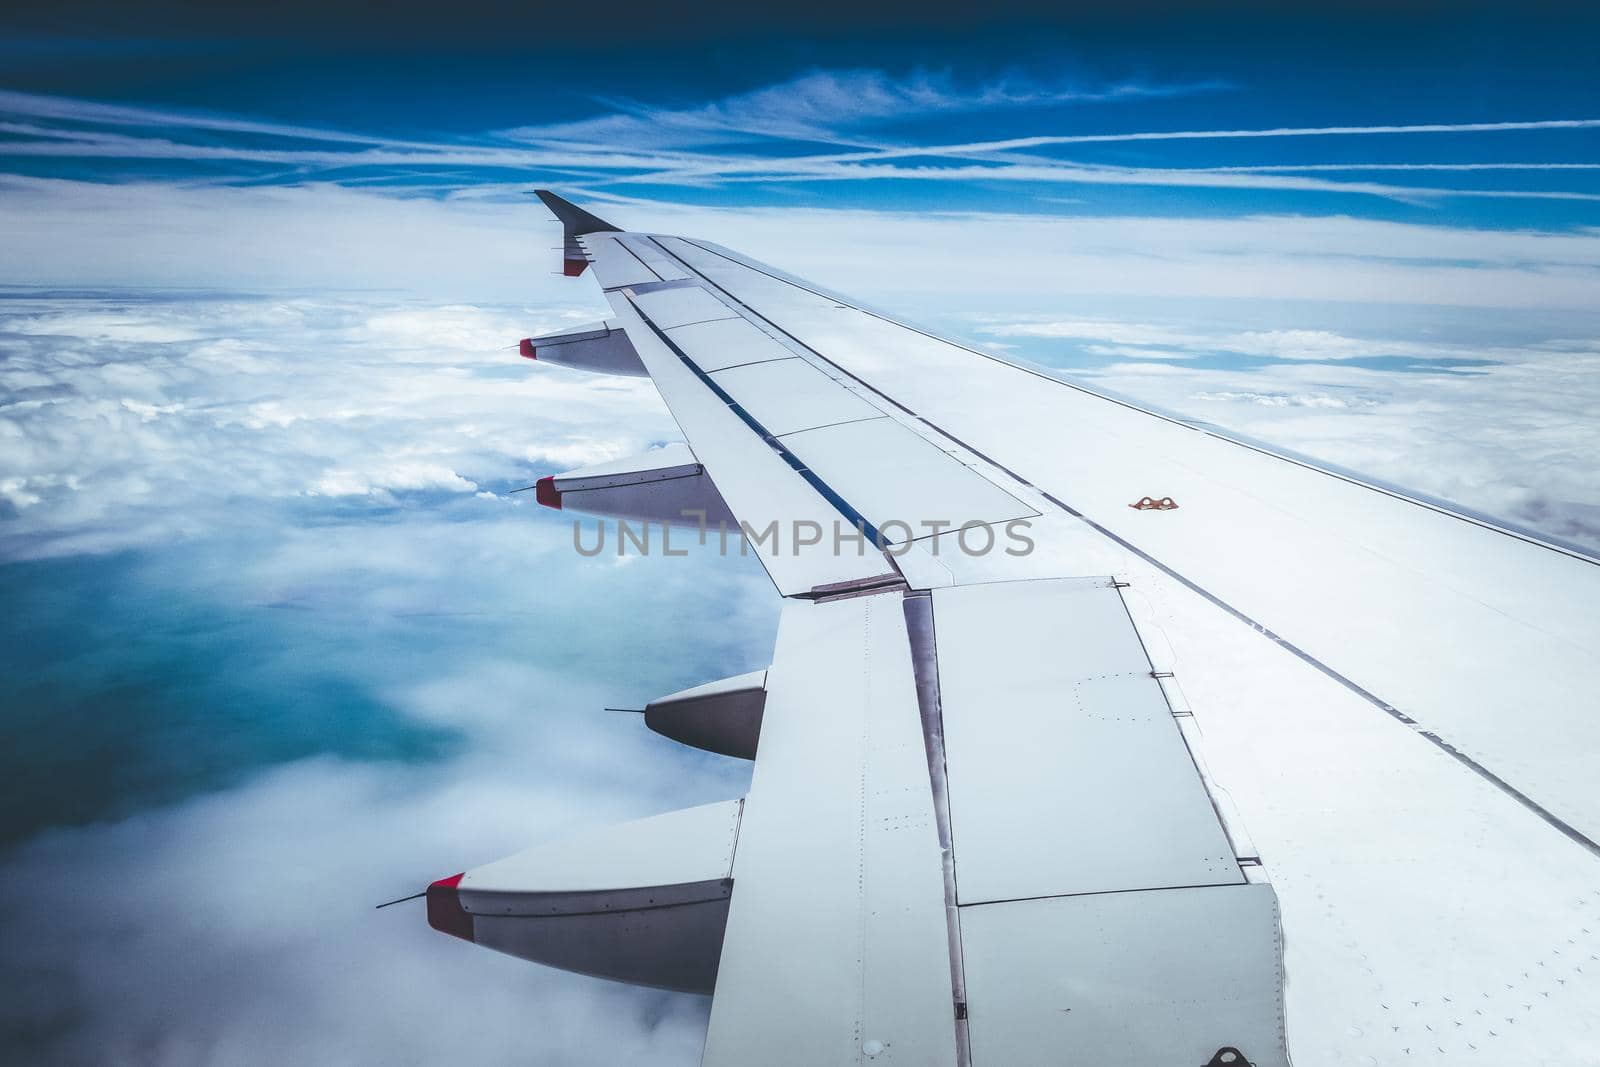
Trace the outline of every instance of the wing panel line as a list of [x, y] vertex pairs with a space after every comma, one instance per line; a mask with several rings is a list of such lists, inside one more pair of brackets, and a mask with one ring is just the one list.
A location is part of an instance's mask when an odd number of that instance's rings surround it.
[[662, 280], [660, 273], [643, 260], [637, 253], [625, 243], [616, 239], [613, 243], [624, 250], [632, 258], [638, 262], [641, 266], [658, 280]]
[[[740, 299], [721, 285], [697, 271], [688, 263], [653, 237], [651, 239], [664, 254], [670, 256], [694, 274], [735, 304], [757, 318], [773, 331], [782, 335], [795, 345], [826, 363], [842, 374], [907, 415], [921, 419], [920, 415], [903, 403], [842, 367], [780, 326]], [[710, 254], [719, 255], [711, 250], [705, 249]], [[695, 242], [684, 239], [687, 243], [695, 244]], [[787, 280], [775, 278], [788, 284]]]
[[858, 526], [875, 545], [879, 542], [879, 531], [830, 486], [806, 466], [775, 436], [750, 414], [659, 327], [650, 319], [643, 309], [635, 306], [641, 320], [664, 345], [678, 357], [705, 386], [709, 389], [738, 417], [778, 454], [831, 505], [853, 524]]
[[911, 651], [913, 672], [930, 777], [938, 839], [941, 850], [951, 978], [955, 1012], [958, 1067], [970, 1067], [971, 1054], [967, 1012], [967, 996], [956, 879], [937, 659], [937, 640], [931, 593], [906, 593], [902, 605]]

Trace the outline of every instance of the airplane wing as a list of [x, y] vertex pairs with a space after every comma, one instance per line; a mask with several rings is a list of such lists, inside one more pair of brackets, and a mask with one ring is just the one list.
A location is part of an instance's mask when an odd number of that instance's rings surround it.
[[1600, 561], [1583, 550], [1133, 404], [957, 344], [703, 240], [621, 231], [557, 197], [540, 193], [564, 225], [566, 274], [594, 272], [614, 317], [587, 330], [524, 342], [523, 355], [593, 371], [649, 375], [681, 428], [686, 442], [636, 459], [543, 479], [541, 503], [747, 543], [785, 601], [770, 667], [653, 701], [646, 724], [684, 743], [756, 761], [748, 796], [547, 846], [435, 884], [428, 896], [433, 925], [501, 951], [627, 981], [714, 994], [704, 1063], [1271, 1065], [1600, 1062]]

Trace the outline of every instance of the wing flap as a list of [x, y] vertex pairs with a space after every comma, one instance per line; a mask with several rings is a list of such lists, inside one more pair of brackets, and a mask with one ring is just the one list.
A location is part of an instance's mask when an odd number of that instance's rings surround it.
[[632, 297], [635, 304], [656, 327], [663, 330], [694, 324], [739, 317], [736, 311], [713, 296], [706, 289], [696, 286], [682, 286], [668, 289], [658, 289], [640, 293]]
[[736, 883], [703, 1060], [708, 1067], [765, 1063], [822, 1064], [872, 1062], [954, 1066], [956, 1042], [942, 864], [908, 639], [899, 595], [882, 594], [819, 604], [791, 601], [785, 605], [767, 688], [761, 740], [734, 869]]
[[[961, 925], [969, 1004], [968, 1022], [973, 1063], [1041, 1066], [1061, 1063], [1068, 1048], [1074, 1063], [1161, 1065], [1285, 1065], [1280, 922], [1272, 890], [1263, 884], [1045, 898], [962, 908]], [[1217, 1057], [1230, 1047], [1240, 1055], [1235, 1061]]]
[[797, 357], [747, 364], [711, 372], [712, 378], [769, 432], [778, 437], [799, 431], [848, 422], [883, 418], [885, 413], [839, 385], [807, 362]]
[[710, 373], [733, 367], [794, 358], [796, 354], [743, 318], [718, 320], [677, 327], [667, 331], [674, 343], [692, 356], [696, 364], [703, 370]]
[[1240, 867], [1119, 595], [1108, 579], [1073, 579], [989, 584], [937, 590], [933, 595], [945, 754], [948, 771], [956, 872], [961, 905], [1024, 898], [1243, 883]]

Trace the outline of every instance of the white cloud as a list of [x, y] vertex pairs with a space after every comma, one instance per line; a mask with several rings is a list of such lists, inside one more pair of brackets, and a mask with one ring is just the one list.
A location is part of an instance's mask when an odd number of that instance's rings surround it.
[[1372, 398], [1338, 396], [1325, 393], [1267, 393], [1251, 391], [1203, 391], [1192, 394], [1191, 399], [1202, 402], [1239, 402], [1270, 407], [1292, 407], [1345, 409], [1356, 407], [1376, 406], [1380, 402]]
[[566, 321], [570, 308], [519, 309], [302, 299], [282, 301], [238, 299], [128, 301], [114, 311], [98, 300], [10, 300], [0, 307], [0, 331], [16, 334], [0, 373], [0, 468], [16, 472], [0, 482], [0, 495], [13, 515], [0, 529], [0, 558], [99, 551], [204, 535], [239, 523], [241, 500], [288, 508], [301, 499], [435, 492], [466, 496], [486, 486], [527, 483], [545, 473], [639, 450], [678, 433], [649, 383], [555, 372], [520, 359], [506, 345]]
[[1401, 135], [1483, 133], [1516, 131], [1590, 129], [1600, 127], [1600, 118], [1466, 123], [1256, 128], [1221, 128], [1175, 131], [1150, 131], [1060, 135], [1036, 135], [945, 146], [938, 150], [953, 154], [1031, 148], [1059, 145], [1178, 140], [1214, 140]]
[[906, 118], [955, 113], [1040, 107], [1084, 101], [1185, 94], [1218, 88], [1216, 83], [1165, 86], [1131, 82], [1097, 85], [1065, 82], [1050, 84], [1016, 74], [980, 84], [963, 85], [947, 71], [916, 71], [899, 78], [879, 69], [813, 70], [793, 79], [696, 106], [669, 108], [615, 98], [600, 101], [615, 112], [602, 118], [505, 130], [503, 136], [535, 144], [565, 143], [679, 147], [768, 139], [846, 143], [858, 140], [861, 131]]
[[698, 1057], [706, 1008], [695, 998], [648, 995], [535, 967], [453, 942], [425, 927], [417, 904], [372, 911], [381, 897], [451, 872], [426, 869], [429, 857], [461, 856], [463, 844], [490, 836], [463, 813], [506, 811], [511, 804], [544, 818], [574, 817], [574, 794], [510, 789], [503, 771], [493, 779], [447, 784], [384, 768], [317, 761], [270, 774], [251, 786], [115, 825], [47, 836], [0, 868], [0, 883], [15, 904], [4, 919], [0, 965], [28, 988], [0, 1009], [11, 1051], [38, 1063], [115, 1062], [152, 1064], [425, 1062], [694, 1063]]
[[390, 490], [436, 490], [472, 493], [478, 491], [478, 486], [447, 467], [435, 463], [398, 460], [367, 465], [363, 470], [330, 469], [314, 482], [306, 492], [313, 496], [347, 496], [370, 495]]
[[1583, 201], [1600, 201], [1600, 194], [1570, 191], [1432, 187], [1347, 180], [1332, 180], [1245, 169], [1238, 170], [1107, 166], [1033, 161], [958, 165], [893, 164], [877, 162], [875, 158], [861, 163], [803, 158], [774, 160], [732, 168], [713, 165], [619, 178], [616, 183], [672, 184], [672, 180], [697, 179], [704, 185], [713, 177], [718, 182], [911, 181], [965, 183], [994, 181], [1091, 185], [1286, 191], [1368, 195], [1421, 204], [1442, 197], [1467, 197]]
[[258, 121], [231, 116], [198, 113], [193, 111], [103, 103], [75, 98], [0, 89], [0, 112], [82, 124], [165, 129], [179, 128], [265, 135], [282, 138], [360, 143], [383, 143], [380, 139], [317, 127]]
[[1286, 172], [1375, 171], [1445, 171], [1586, 171], [1600, 169], [1600, 163], [1562, 162], [1509, 162], [1416, 163], [1365, 163], [1361, 162], [1264, 165], [1194, 168], [1218, 173], [1239, 172], [1267, 173]]
[[[1057, 307], [1065, 299], [1112, 295], [1159, 303], [1174, 297], [1294, 299], [1501, 308], [1592, 309], [1600, 295], [1600, 230], [1549, 232], [1418, 225], [1336, 216], [1269, 215], [1234, 218], [1052, 217], [1027, 215], [783, 209], [716, 210], [672, 204], [623, 201], [595, 209], [622, 226], [707, 237], [863, 298], [915, 307]], [[0, 281], [23, 284], [271, 287], [294, 290], [393, 289], [424, 294], [432, 301], [567, 303], [577, 317], [600, 318], [606, 311], [590, 286], [554, 276], [553, 227], [542, 207], [530, 201], [406, 199], [330, 186], [287, 188], [174, 187], [157, 183], [110, 186], [61, 181], [0, 179], [0, 221], [15, 252], [0, 267]], [[229, 234], [227, 254], [218, 254], [218, 232]]]
[[[1312, 162], [1306, 166], [1119, 166], [1061, 159], [1038, 150], [1084, 145], [1184, 140], [1247, 141], [1275, 138], [1485, 136], [1509, 132], [1584, 130], [1600, 126], [1600, 119], [1541, 119], [1495, 122], [1042, 134], [950, 143], [889, 136], [896, 124], [958, 114], [1059, 108], [1080, 101], [1186, 94], [1222, 88], [1216, 83], [1175, 84], [1046, 82], [1018, 75], [965, 84], [948, 72], [916, 71], [898, 76], [876, 69], [813, 70], [787, 81], [693, 105], [673, 107], [616, 99], [597, 101], [607, 112], [592, 118], [434, 141], [396, 139], [241, 118], [2, 91], [0, 155], [232, 165], [237, 173], [258, 177], [261, 165], [292, 168], [276, 185], [326, 174], [353, 186], [402, 174], [409, 180], [396, 194], [417, 196], [416, 173], [433, 172], [432, 188], [482, 195], [481, 181], [461, 176], [462, 167], [549, 171], [607, 184], [693, 187], [733, 182], [900, 181], [983, 182], [1289, 191], [1374, 196], [1423, 204], [1450, 197], [1588, 201], [1598, 198], [1593, 192], [1545, 188], [1430, 187], [1308, 176], [1314, 172], [1413, 168], [1359, 167]], [[1438, 168], [1519, 170], [1482, 163]], [[819, 143], [847, 147], [850, 151], [804, 151]], [[1521, 169], [1562, 170], [1560, 164], [1525, 164]], [[775, 141], [791, 150], [770, 153]]]
[[[732, 760], [704, 767], [637, 725], [598, 712], [607, 692], [577, 669], [555, 674], [489, 654], [449, 666], [432, 683], [387, 694], [395, 705], [420, 719], [467, 732], [467, 753], [445, 764], [413, 767], [313, 759], [272, 771], [239, 788], [109, 824], [44, 834], [0, 864], [0, 888], [12, 903], [0, 919], [0, 970], [17, 993], [0, 1006], [0, 1026], [12, 1054], [45, 1063], [126, 1062], [166, 1065], [229, 1063], [503, 1062], [656, 1064], [697, 1062], [708, 1004], [701, 998], [654, 993], [556, 972], [467, 946], [428, 929], [419, 901], [375, 911], [374, 904], [552, 835], [580, 834], [594, 825], [742, 793], [746, 770]], [[662, 654], [639, 647], [634, 668], [647, 673]], [[708, 624], [709, 600], [683, 617]], [[329, 576], [338, 553], [314, 567]], [[346, 530], [355, 548], [366, 538]]]
[[[1273, 331], [1248, 331], [1223, 338], [1219, 343], [1222, 348], [1243, 354], [1290, 360], [1335, 360], [1382, 354], [1393, 354], [1393, 344], [1348, 337], [1322, 330], [1277, 330]], [[1405, 345], [1405, 349], [1412, 350], [1422, 346]]]
[[991, 323], [983, 325], [983, 332], [999, 336], [1020, 337], [1085, 339], [1125, 346], [1180, 346], [1202, 343], [1205, 337], [1192, 331], [1182, 331], [1166, 326], [1106, 320], [1086, 320], [1069, 319], [1033, 322]]
[[[163, 611], [208, 604], [229, 619], [280, 608], [311, 621], [319, 663], [284, 667], [285, 685], [320, 669], [405, 720], [460, 737], [452, 758], [433, 763], [357, 763], [318, 757], [258, 774], [244, 785], [99, 825], [45, 832], [0, 862], [0, 887], [14, 903], [0, 918], [0, 973], [17, 993], [0, 1006], [7, 1051], [40, 1063], [494, 1062], [684, 1064], [697, 1061], [706, 1014], [704, 999], [652, 993], [556, 972], [466, 946], [429, 930], [418, 902], [374, 912], [372, 905], [550, 836], [743, 793], [749, 765], [692, 754], [601, 708], [759, 666], [769, 652], [775, 602], [757, 563], [700, 555], [633, 568], [576, 559], [565, 522], [523, 496], [473, 493], [465, 486], [541, 474], [553, 455], [587, 459], [644, 448], [674, 433], [650, 386], [542, 368], [488, 345], [562, 319], [571, 308], [428, 307], [383, 300], [122, 297], [8, 299], [7, 359], [0, 366], [0, 468], [22, 472], [2, 479], [8, 557], [140, 549], [155, 565]], [[332, 473], [384, 493], [431, 492], [425, 501], [387, 512], [366, 496], [351, 501], [308, 498]], [[204, 728], [248, 741], [250, 708], [208, 708]], [[308, 646], [261, 644], [251, 659], [296, 658]], [[393, 660], [408, 653], [425, 663], [395, 679]], [[112, 601], [105, 608], [139, 618], [141, 607]], [[92, 667], [115, 678], [114, 650]]]
[[1170, 348], [1153, 348], [1118, 345], [1089, 344], [1083, 347], [1083, 351], [1090, 355], [1114, 359], [1155, 360], [1178, 360], [1195, 358], [1203, 353], [1195, 351], [1186, 351]]
[[1542, 359], [1556, 352], [1578, 356], [1600, 354], [1600, 339], [1544, 338], [1520, 344], [1488, 343], [1465, 341], [1399, 339], [1381, 336], [1355, 336], [1324, 329], [1216, 330], [1182, 329], [1160, 324], [1080, 319], [1009, 322], [980, 320], [979, 331], [988, 335], [1076, 341], [1087, 354], [1112, 358], [1168, 360], [1213, 356], [1245, 356], [1278, 361], [1330, 362], [1391, 357], [1417, 364], [1519, 362]]

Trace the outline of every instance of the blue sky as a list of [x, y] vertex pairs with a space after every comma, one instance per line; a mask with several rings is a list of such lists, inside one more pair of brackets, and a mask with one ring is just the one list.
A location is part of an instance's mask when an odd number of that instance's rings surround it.
[[983, 24], [940, 13], [914, 20], [851, 17], [848, 7], [811, 9], [799, 26], [642, 13], [593, 22], [576, 12], [495, 17], [470, 7], [454, 20], [423, 4], [395, 7], [383, 26], [337, 14], [306, 25], [293, 4], [269, 18], [174, 4], [139, 20], [96, 5], [13, 11], [14, 31], [0, 50], [5, 167], [14, 173], [107, 182], [146, 180], [289, 186], [321, 181], [390, 194], [507, 196], [543, 182], [593, 196], [728, 205], [1087, 214], [1231, 214], [1305, 210], [1436, 224], [1576, 227], [1592, 223], [1600, 190], [1596, 131], [1600, 94], [1586, 50], [1598, 18], [1573, 6], [1446, 5], [1286, 14], [1249, 6], [1198, 14], [1176, 5], [1136, 5], [1121, 17], [1099, 13], [1052, 24], [1036, 8]]
[[0, 776], [8, 819], [0, 835], [0, 979], [0, 1043], [39, 1062], [695, 1062], [704, 1001], [624, 989], [503, 959], [432, 934], [417, 913], [369, 906], [550, 835], [740, 794], [749, 767], [674, 746], [603, 710], [766, 664], [776, 598], [754, 559], [580, 560], [564, 518], [511, 491], [545, 474], [638, 452], [678, 436], [651, 385], [528, 365], [508, 346], [607, 314], [591, 280], [556, 275], [558, 232], [528, 189], [553, 185], [623, 225], [707, 237], [988, 348], [1591, 546], [1600, 542], [1600, 88], [1590, 54], [1600, 16], [1563, 5], [1375, 5], [1287, 15], [1263, 4], [1204, 11], [1150, 1], [1067, 13], [1047, 3], [956, 10], [809, 4], [784, 23], [726, 8], [501, 13], [479, 3], [386, 5], [381, 14], [323, 4], [10, 5], [0, 17], [0, 593]]

